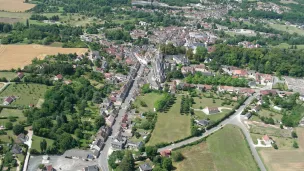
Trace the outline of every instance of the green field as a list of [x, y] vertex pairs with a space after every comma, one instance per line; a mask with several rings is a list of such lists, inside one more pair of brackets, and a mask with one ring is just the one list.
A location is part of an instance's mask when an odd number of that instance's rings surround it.
[[3, 143], [11, 143], [12, 138], [14, 140], [16, 140], [17, 136], [15, 136], [12, 130], [9, 130], [4, 132], [6, 132], [6, 135], [0, 135], [0, 144]]
[[[285, 49], [287, 49], [291, 47], [292, 46], [286, 43], [282, 43], [276, 46], [272, 46], [275, 47]], [[304, 49], [304, 45], [296, 45], [297, 47], [297, 49]]]
[[5, 108], [0, 112], [0, 117], [7, 117], [11, 116], [16, 117], [24, 117], [23, 112], [22, 114], [22, 110], [13, 109], [9, 109]]
[[[154, 111], [154, 103], [163, 95], [156, 93], [150, 93], [146, 94], [142, 96], [138, 96], [135, 101], [134, 104], [140, 112], [143, 112]], [[142, 107], [140, 104], [141, 101], [145, 102], [147, 105], [147, 107]]]
[[280, 24], [270, 24], [270, 28], [271, 27], [277, 30], [284, 31], [285, 31], [291, 34], [296, 33], [300, 35], [304, 35], [304, 30], [297, 28], [293, 26], [289, 26]]
[[192, 107], [195, 109], [199, 109], [202, 108], [202, 109], [208, 106], [208, 107], [224, 107], [233, 108], [233, 106], [234, 102], [231, 103], [231, 105], [224, 105], [222, 106], [222, 102], [224, 102], [224, 100], [220, 99], [215, 99], [215, 103], [213, 103], [213, 98], [209, 98], [202, 96], [200, 97], [202, 98], [196, 97], [193, 98], [195, 103]]
[[41, 152], [40, 147], [40, 142], [44, 139], [46, 140], [47, 144], [48, 147], [52, 145], [54, 141], [55, 140], [53, 140], [46, 138], [41, 137], [34, 135], [33, 134], [32, 140], [32, 144], [31, 149], [34, 149], [38, 151], [39, 152]]
[[0, 93], [0, 97], [4, 98], [8, 96], [16, 96], [17, 98], [11, 105], [15, 106], [19, 106], [26, 107], [31, 104], [32, 104], [36, 105], [39, 99], [43, 98], [45, 93], [47, 89], [47, 87], [46, 85], [36, 84], [10, 84], [4, 91]]
[[159, 143], [166, 142], [171, 142], [190, 136], [190, 115], [182, 115], [180, 114], [180, 110], [181, 96], [176, 96], [177, 98], [174, 105], [173, 105], [167, 113], [158, 113], [158, 116], [156, 124], [149, 142], [148, 141], [148, 145], [155, 145]]
[[243, 170], [250, 171], [250, 170], [254, 171], [258, 170], [257, 164], [255, 162], [252, 156], [249, 148], [243, 134], [240, 129], [236, 127], [231, 125], [227, 125], [220, 131], [219, 131], [207, 138], [207, 142], [217, 169], [218, 170], [224, 170], [228, 171]]
[[17, 73], [13, 72], [0, 72], [0, 78], [1, 78], [5, 77], [8, 81], [9, 80], [13, 79], [17, 77]]
[[177, 170], [184, 171], [195, 171], [199, 170], [216, 171], [257, 171], [258, 168], [252, 156], [243, 134], [240, 129], [236, 127], [231, 125], [227, 125], [221, 130], [208, 137], [206, 141], [194, 146], [184, 148], [179, 150], [186, 158], [182, 161], [174, 164]]
[[200, 111], [196, 111], [194, 112], [196, 117], [198, 118], [196, 119], [208, 119], [212, 121], [216, 121], [223, 118], [226, 114], [230, 112], [232, 110], [227, 110], [225, 109], [220, 113], [210, 115], [206, 115], [204, 112]]

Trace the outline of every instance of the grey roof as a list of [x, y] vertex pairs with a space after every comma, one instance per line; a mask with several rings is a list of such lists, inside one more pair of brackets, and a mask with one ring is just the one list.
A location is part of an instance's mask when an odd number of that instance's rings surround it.
[[143, 163], [145, 164], [141, 164], [139, 167], [142, 169], [140, 170], [147, 171], [152, 170], [152, 167], [147, 163]]
[[97, 165], [92, 165], [94, 166], [89, 166], [85, 167], [85, 171], [99, 171], [99, 169]]
[[205, 126], [209, 124], [209, 121], [207, 120], [200, 120], [199, 119], [198, 124], [201, 125]]

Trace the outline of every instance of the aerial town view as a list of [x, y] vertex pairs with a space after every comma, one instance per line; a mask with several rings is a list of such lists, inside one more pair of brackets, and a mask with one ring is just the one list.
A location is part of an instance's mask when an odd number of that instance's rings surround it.
[[0, 171], [304, 171], [304, 0], [0, 0]]

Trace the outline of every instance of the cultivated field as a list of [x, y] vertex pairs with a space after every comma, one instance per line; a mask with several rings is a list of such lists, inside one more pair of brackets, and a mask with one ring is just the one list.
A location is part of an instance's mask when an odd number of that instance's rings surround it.
[[39, 99], [43, 98], [46, 91], [47, 87], [46, 85], [34, 84], [10, 84], [4, 91], [0, 93], [0, 96], [1, 98], [9, 96], [15, 96], [17, 97], [16, 101], [13, 102], [12, 105], [23, 106], [27, 106], [31, 104], [36, 105]]
[[22, 12], [10, 12], [0, 11], [0, 22], [8, 23], [12, 23], [21, 22], [25, 23], [26, 19], [28, 19], [29, 18], [31, 14], [30, 13]]
[[180, 150], [185, 157], [185, 158], [182, 162], [174, 163], [174, 165], [178, 171], [189, 171], [206, 170], [211, 171], [215, 170], [220, 171], [254, 171], [259, 170], [245, 141], [244, 137], [240, 129], [236, 127], [231, 125], [226, 125], [223, 129], [219, 131], [207, 138], [206, 142], [201, 143], [190, 147], [186, 147]]
[[0, 0], [0, 10], [15, 12], [23, 12], [32, 8], [36, 5], [34, 4], [24, 3], [24, 1], [22, 0]]
[[13, 68], [22, 68], [26, 65], [30, 64], [32, 60], [36, 57], [42, 60], [45, 56], [50, 55], [55, 55], [59, 53], [65, 54], [72, 53], [82, 54], [88, 51], [87, 50], [86, 48], [65, 48], [55, 47], [36, 45], [1, 45], [0, 48], [0, 70], [9, 70]]
[[285, 149], [287, 148], [280, 149], [279, 143], [278, 145], [279, 149], [277, 150], [272, 149], [274, 148], [270, 148], [264, 149], [266, 148], [260, 148], [258, 151], [269, 171], [303, 171], [304, 169], [304, 128], [297, 128], [298, 140], [299, 145], [300, 149], [289, 148], [291, 149]]
[[182, 115], [180, 114], [180, 110], [181, 96], [176, 96], [177, 98], [174, 105], [173, 105], [167, 113], [158, 113], [157, 121], [149, 142], [148, 141], [148, 145], [155, 145], [159, 143], [166, 142], [171, 142], [190, 136], [190, 115]]

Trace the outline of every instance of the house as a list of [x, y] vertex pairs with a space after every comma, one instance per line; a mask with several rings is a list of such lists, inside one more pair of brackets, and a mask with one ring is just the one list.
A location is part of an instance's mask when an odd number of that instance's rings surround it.
[[160, 155], [163, 157], [170, 157], [171, 153], [171, 150], [164, 150], [160, 152]]
[[63, 82], [67, 85], [73, 84], [72, 83], [72, 81], [70, 80], [68, 80]]
[[185, 66], [181, 68], [181, 70], [182, 74], [186, 75], [187, 74], [194, 74], [195, 72], [195, 68], [190, 66], [188, 67], [189, 66]]
[[63, 79], [63, 76], [60, 74], [59, 74], [55, 76], [54, 79], [55, 81], [59, 81]]
[[144, 143], [142, 141], [138, 142], [133, 142], [129, 141], [126, 145], [128, 148], [139, 149], [144, 146]]
[[22, 153], [22, 149], [19, 145], [15, 144], [14, 144], [11, 150], [12, 153], [15, 154], [21, 154]]
[[230, 93], [235, 92], [238, 90], [234, 87], [230, 86], [218, 86], [218, 91], [221, 92], [229, 92]]
[[204, 119], [202, 120], [196, 120], [196, 123], [201, 126], [207, 126], [209, 124], [209, 120]]
[[91, 165], [93, 166], [88, 166], [84, 168], [83, 167], [83, 171], [99, 171], [99, 167], [96, 165]]
[[112, 148], [117, 149], [119, 150], [124, 149], [125, 145], [126, 145], [126, 141], [127, 141], [125, 137], [122, 136], [122, 132], [120, 130], [117, 135], [113, 138], [111, 144]]
[[255, 90], [250, 88], [243, 88], [239, 90], [240, 95], [241, 94], [244, 94], [251, 95], [255, 93]]
[[270, 145], [275, 142], [267, 135], [264, 135], [262, 138], [262, 139], [266, 145]]
[[18, 135], [17, 138], [23, 143], [27, 141], [28, 139], [28, 137], [24, 134], [22, 133]]
[[143, 163], [145, 164], [141, 164], [139, 167], [139, 170], [142, 171], [152, 171], [152, 167], [147, 163]]
[[194, 68], [195, 72], [208, 72], [208, 70], [207, 70], [205, 65], [203, 64], [198, 65], [194, 66]]
[[235, 70], [232, 70], [232, 74], [239, 77], [247, 77], [248, 75], [247, 71], [243, 69], [239, 69]]
[[256, 106], [251, 110], [253, 111], [257, 113], [257, 112], [261, 110], [261, 107], [262, 106], [258, 105]]
[[108, 126], [102, 126], [99, 131], [99, 135], [106, 141], [108, 137], [111, 133], [112, 132], [112, 128]]
[[106, 122], [107, 126], [112, 127], [112, 126], [115, 122], [115, 120], [114, 116], [110, 115], [110, 116], [106, 118]]
[[97, 151], [101, 151], [104, 147], [105, 145], [104, 140], [102, 137], [100, 138], [95, 141], [94, 142], [92, 145], [92, 149], [96, 150]]
[[209, 114], [215, 114], [220, 112], [218, 108], [216, 107], [206, 107], [203, 109], [204, 113]]
[[248, 119], [246, 120], [251, 119], [249, 118], [253, 115], [249, 112], [244, 115], [244, 119]]
[[98, 51], [94, 51], [90, 52], [90, 53], [88, 57], [92, 62], [96, 60], [101, 58]]
[[304, 95], [300, 95], [299, 98], [301, 101], [304, 101]]
[[267, 95], [276, 95], [277, 93], [277, 91], [275, 90], [261, 90], [260, 93], [262, 96]]
[[16, 97], [14, 96], [10, 96], [6, 98], [5, 97], [3, 104], [4, 105], [6, 105], [4, 106], [11, 104], [15, 99], [16, 101]]
[[46, 165], [45, 168], [46, 171], [56, 171], [53, 167], [52, 165]]
[[24, 77], [24, 73], [22, 72], [18, 72], [17, 75], [18, 78], [21, 79]]

